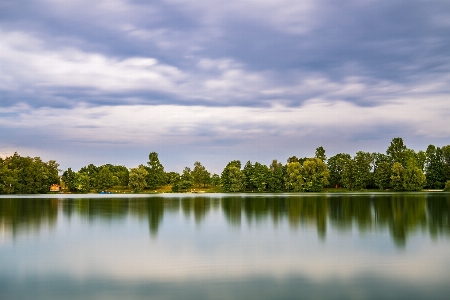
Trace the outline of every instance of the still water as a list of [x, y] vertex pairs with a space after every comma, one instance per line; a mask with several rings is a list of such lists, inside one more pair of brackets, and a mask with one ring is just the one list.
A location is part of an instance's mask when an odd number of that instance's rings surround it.
[[287, 194], [233, 195], [228, 194], [151, 196], [93, 195], [70, 196], [66, 195], [7, 197], [0, 198], [0, 299], [296, 299], [300, 298], [325, 299], [448, 299], [450, 294], [450, 193], [383, 194], [291, 195]]

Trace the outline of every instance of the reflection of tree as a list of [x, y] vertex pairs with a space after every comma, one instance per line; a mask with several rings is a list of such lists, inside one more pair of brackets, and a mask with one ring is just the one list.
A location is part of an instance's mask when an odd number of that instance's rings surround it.
[[242, 207], [241, 209], [242, 198], [240, 197], [228, 197], [221, 199], [222, 209], [225, 217], [231, 225], [240, 226], [241, 224], [241, 219]]
[[388, 227], [394, 239], [395, 243], [399, 246], [405, 246], [407, 235], [417, 230], [421, 227], [426, 226], [426, 216], [425, 195], [399, 194], [393, 195], [374, 198], [374, 203], [375, 217], [378, 227]]
[[75, 211], [74, 210], [73, 199], [64, 199], [66, 200], [61, 200], [62, 211], [65, 216], [69, 219], [71, 218], [72, 214], [74, 214]]
[[13, 198], [11, 199], [0, 199], [0, 225], [5, 227], [6, 231], [11, 233], [14, 237], [22, 232], [38, 231], [44, 224], [52, 227], [56, 225], [58, 209], [58, 199], [21, 199]]
[[202, 197], [200, 198], [195, 197], [193, 202], [194, 206], [193, 208], [194, 210], [194, 214], [195, 220], [197, 224], [200, 224], [201, 222], [204, 218], [211, 207], [210, 199]]
[[156, 236], [161, 222], [163, 218], [164, 212], [164, 199], [162, 198], [149, 198], [151, 199], [147, 199], [147, 206], [148, 216], [149, 228], [151, 235]]
[[371, 198], [366, 196], [345, 196], [332, 197], [329, 199], [330, 203], [330, 222], [336, 227], [341, 230], [350, 229], [355, 222], [358, 226], [359, 230], [363, 232], [370, 229], [373, 223], [373, 219], [371, 209]]
[[444, 235], [442, 234], [450, 235], [450, 194], [446, 194], [445, 197], [440, 197], [436, 199], [431, 198], [426, 200], [429, 221], [428, 222], [428, 226], [431, 237], [435, 238], [439, 235]]
[[255, 198], [251, 197], [253, 198], [245, 198], [242, 200], [244, 213], [248, 222], [250, 223], [254, 222], [257, 223], [261, 221], [268, 216], [269, 209], [268, 200], [266, 197], [261, 197]]
[[289, 197], [285, 199], [287, 217], [290, 225], [294, 228], [297, 228], [300, 224], [307, 225], [311, 224], [317, 226], [318, 234], [321, 238], [325, 237], [327, 227], [326, 223], [328, 207], [328, 202], [326, 196], [307, 196], [303, 197]]
[[274, 196], [266, 195], [248, 197], [232, 196], [221, 198], [196, 197], [162, 198], [158, 197], [140, 198], [120, 198], [106, 199], [102, 198], [82, 199], [0, 199], [0, 227], [14, 236], [23, 231], [38, 230], [44, 225], [56, 226], [59, 205], [65, 217], [77, 215], [90, 221], [112, 222], [115, 220], [130, 217], [148, 221], [150, 233], [156, 235], [162, 222], [164, 214], [178, 214], [182, 211], [188, 217], [193, 215], [196, 223], [200, 226], [212, 209], [220, 207], [228, 223], [234, 226], [241, 226], [243, 214], [249, 224], [258, 225], [269, 222], [275, 225], [285, 221], [294, 229], [304, 226], [314, 226], [320, 238], [325, 238], [328, 227], [344, 231], [357, 228], [359, 232], [370, 232], [376, 230], [388, 230], [397, 246], [403, 247], [410, 235], [420, 230], [428, 230], [430, 235], [435, 238], [440, 235], [450, 236], [450, 195], [442, 193], [430, 194], [412, 194], [401, 193], [374, 195], [369, 194], [349, 195], [340, 195]]
[[270, 209], [269, 213], [271, 217], [274, 224], [275, 225], [276, 225], [282, 220], [285, 209], [285, 202], [283, 198], [279, 197], [268, 197], [268, 200]]
[[201, 222], [209, 211], [210, 211], [212, 203], [211, 202], [212, 199], [203, 197], [192, 197], [194, 198], [189, 198], [181, 199], [181, 207], [183, 212], [186, 217], [188, 217], [193, 213], [195, 220], [197, 224], [200, 224]]
[[[67, 203], [67, 205], [73, 205], [75, 210], [80, 216], [85, 217], [92, 221], [95, 219], [100, 220], [109, 221], [120, 218], [125, 218], [128, 213], [129, 208], [128, 205], [128, 199], [124, 198], [109, 199], [105, 199], [76, 199], [72, 202]], [[70, 210], [67, 207], [66, 210]]]

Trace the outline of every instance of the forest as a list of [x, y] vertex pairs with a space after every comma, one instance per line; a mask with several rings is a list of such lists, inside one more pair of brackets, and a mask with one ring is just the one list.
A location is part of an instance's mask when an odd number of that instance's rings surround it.
[[45, 162], [38, 158], [22, 157], [18, 154], [0, 159], [0, 194], [35, 194], [48, 193], [51, 184], [62, 184], [64, 192], [79, 193], [101, 192], [116, 189], [132, 192], [154, 192], [164, 187], [164, 191], [179, 192], [189, 192], [195, 190], [205, 190], [217, 192], [320, 192], [326, 187], [338, 192], [341, 188], [351, 191], [357, 191], [369, 189], [404, 191], [419, 191], [425, 188], [450, 191], [450, 145], [439, 147], [430, 144], [425, 151], [415, 151], [406, 147], [402, 138], [393, 138], [385, 153], [374, 153], [359, 151], [353, 156], [344, 152], [327, 158], [325, 149], [321, 146], [316, 149], [314, 157], [298, 158], [294, 156], [288, 158], [285, 164], [275, 160], [268, 166], [258, 162], [247, 161], [244, 166], [239, 160], [230, 161], [224, 168], [221, 174], [212, 174], [198, 161], [194, 163], [193, 169], [186, 167], [180, 172], [166, 172], [156, 152], [151, 152], [147, 163], [133, 168], [109, 164], [98, 166], [90, 164], [75, 172], [70, 167], [60, 175], [59, 164], [53, 160]]

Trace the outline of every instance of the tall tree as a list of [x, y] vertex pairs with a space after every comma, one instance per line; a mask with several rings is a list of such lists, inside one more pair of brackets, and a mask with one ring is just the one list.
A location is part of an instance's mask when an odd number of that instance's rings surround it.
[[427, 186], [433, 189], [439, 189], [444, 188], [445, 183], [446, 179], [445, 172], [445, 164], [443, 152], [440, 148], [430, 144], [427, 148], [426, 153], [427, 157], [425, 169], [426, 174]]
[[97, 175], [97, 184], [96, 188], [98, 191], [102, 191], [110, 188], [116, 184], [114, 183], [118, 183], [117, 177], [114, 178], [113, 174], [110, 170], [108, 166], [102, 166], [99, 170], [98, 174]]
[[76, 177], [76, 173], [70, 168], [69, 168], [63, 173], [62, 178], [62, 180], [70, 192], [74, 192], [77, 190]]
[[287, 164], [287, 165], [285, 181], [285, 185], [287, 190], [290, 191], [298, 192], [303, 190], [304, 182], [302, 169], [302, 165], [298, 162], [291, 162]]
[[334, 156], [330, 157], [327, 162], [329, 171], [330, 171], [330, 177], [329, 181], [331, 186], [334, 187], [339, 186], [337, 187], [344, 186], [342, 179], [344, 168], [344, 167], [349, 160], [351, 160], [351, 156], [348, 154], [343, 153], [339, 153]]
[[372, 178], [372, 174], [371, 171], [372, 167], [373, 159], [372, 155], [368, 152], [358, 151], [353, 159], [346, 162], [342, 176], [342, 180], [345, 186], [351, 190], [355, 189], [360, 190], [365, 188], [370, 182]]
[[82, 193], [86, 193], [90, 192], [91, 188], [90, 184], [91, 182], [91, 180], [88, 174], [83, 172], [77, 172], [76, 175], [76, 177], [77, 191]]
[[211, 185], [214, 187], [216, 187], [220, 185], [221, 183], [221, 179], [219, 175], [217, 174], [213, 174], [211, 177]]
[[170, 172], [170, 182], [172, 186], [171, 187], [172, 192], [179, 192], [180, 188], [181, 177], [180, 174], [179, 174], [175, 172]]
[[384, 154], [379, 153], [375, 153], [373, 154], [374, 160], [374, 168], [373, 177], [375, 186], [376, 186], [381, 190], [385, 189], [390, 186], [391, 182], [391, 177], [392, 169], [391, 160], [389, 156]]
[[426, 183], [426, 178], [422, 170], [417, 166], [417, 162], [412, 158], [410, 158], [405, 169], [403, 173], [403, 186], [404, 190], [409, 191], [421, 191]]
[[258, 189], [256, 187], [256, 186], [252, 180], [253, 177], [254, 179], [255, 173], [255, 168], [251, 161], [247, 161], [242, 171], [243, 177], [244, 190], [251, 191]]
[[210, 179], [211, 175], [201, 163], [197, 161], [197, 162], [194, 163], [194, 170], [193, 168], [192, 173], [193, 181], [194, 185], [199, 186], [203, 185], [203, 187], [207, 187], [205, 186], [210, 183]]
[[271, 180], [269, 179], [272, 174], [267, 166], [258, 162], [257, 161], [254, 165], [253, 169], [253, 173], [251, 176], [250, 180], [252, 184], [258, 192], [262, 192], [266, 190], [267, 188], [268, 182]]
[[[223, 190], [227, 192], [238, 189], [238, 190], [242, 189], [243, 191], [244, 187], [244, 176], [241, 171], [241, 162], [238, 160], [234, 160], [230, 162], [226, 165], [226, 166], [222, 172], [221, 176], [222, 186]], [[241, 181], [240, 183], [237, 181]]]
[[146, 180], [148, 173], [146, 169], [143, 165], [139, 165], [139, 167], [137, 168], [131, 168], [129, 172], [129, 185], [135, 192], [139, 192], [143, 190], [147, 185], [147, 184]]
[[303, 164], [302, 170], [304, 181], [304, 185], [303, 190], [310, 192], [320, 192], [323, 188], [325, 186], [329, 184], [329, 181], [328, 181], [330, 174], [326, 164], [319, 158], [312, 158], [306, 160]]
[[373, 161], [373, 156], [368, 152], [358, 151], [356, 154], [355, 159], [357, 175], [356, 182], [356, 187], [359, 189], [364, 189], [371, 182], [372, 178], [372, 173], [371, 173]]
[[320, 147], [316, 148], [315, 155], [315, 157], [321, 159], [322, 161], [322, 162], [326, 163], [327, 158], [325, 154], [325, 150], [321, 145]]
[[421, 150], [416, 154], [416, 159], [418, 167], [423, 171], [425, 171], [426, 158], [427, 158], [426, 154], [427, 153]]
[[189, 167], [185, 167], [182, 174], [180, 178], [180, 185], [179, 183], [180, 188], [186, 191], [187, 189], [192, 187], [193, 185], [193, 177], [191, 173], [191, 169]]
[[444, 173], [445, 175], [446, 181], [450, 180], [450, 145], [446, 145], [446, 146], [441, 147], [443, 156], [444, 164]]
[[287, 162], [288, 164], [294, 162], [299, 162], [299, 159], [295, 156], [291, 156], [293, 157], [289, 157], [287, 160]]
[[228, 176], [230, 184], [228, 190], [225, 191], [234, 192], [239, 192], [244, 191], [244, 176], [241, 170], [236, 166], [233, 165], [229, 167]]
[[393, 189], [398, 191], [403, 190], [403, 171], [404, 173], [403, 167], [400, 162], [395, 162], [393, 165], [391, 175], [391, 185]]
[[59, 168], [60, 165], [54, 160], [49, 160], [48, 162], [44, 163], [44, 168], [46, 173], [45, 177], [46, 181], [46, 188], [48, 188], [53, 184], [60, 184], [59, 172], [61, 171]]
[[151, 152], [149, 155], [149, 160], [147, 170], [148, 173], [147, 178], [147, 186], [151, 189], [155, 189], [165, 184], [165, 174], [163, 165], [161, 164], [159, 160], [158, 155], [156, 152]]
[[109, 168], [113, 175], [113, 176], [117, 178], [117, 183], [116, 181], [115, 185], [125, 186], [124, 187], [128, 186], [129, 180], [129, 170], [125, 166], [119, 165], [114, 165], [108, 164], [104, 166], [106, 166]]
[[386, 154], [390, 156], [392, 160], [393, 163], [398, 162], [405, 168], [406, 164], [405, 152], [407, 148], [404, 143], [402, 138], [398, 137], [397, 138], [393, 138], [386, 152]]
[[275, 159], [276, 160], [273, 160], [269, 168], [270, 168], [270, 175], [268, 179], [268, 189], [273, 192], [278, 192], [284, 190], [284, 175], [285, 177], [283, 165]]
[[410, 158], [405, 169], [399, 162], [394, 163], [392, 170], [391, 180], [392, 180], [391, 184], [394, 190], [398, 190], [413, 191], [418, 191], [422, 190], [426, 182], [426, 178], [424, 174], [421, 169], [417, 166], [417, 162], [412, 158]]
[[16, 193], [16, 188], [18, 184], [18, 174], [19, 170], [13, 169], [8, 167], [8, 158], [3, 161], [1, 166], [0, 169], [0, 193], [3, 194], [11, 194]]
[[98, 167], [92, 164], [90, 164], [82, 168], [77, 172], [79, 173], [83, 173], [87, 175], [89, 179], [90, 180], [89, 185], [91, 188], [96, 188], [98, 184], [97, 183], [97, 177], [99, 169]]

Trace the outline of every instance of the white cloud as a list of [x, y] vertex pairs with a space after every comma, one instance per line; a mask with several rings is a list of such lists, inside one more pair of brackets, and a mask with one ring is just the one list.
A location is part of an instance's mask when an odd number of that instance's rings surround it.
[[[83, 141], [120, 141], [135, 144], [143, 144], [156, 140], [161, 144], [180, 144], [205, 141], [220, 137], [240, 140], [244, 143], [252, 140], [289, 137], [299, 137], [311, 134], [311, 130], [321, 136], [331, 132], [345, 136], [365, 133], [378, 126], [407, 127], [410, 134], [439, 137], [450, 137], [448, 98], [444, 97], [436, 97], [431, 100], [407, 98], [375, 107], [361, 107], [348, 102], [317, 99], [310, 100], [300, 107], [288, 107], [278, 103], [270, 107], [216, 107], [169, 105], [102, 106], [92, 107], [82, 104], [70, 109], [66, 108], [42, 108], [34, 109], [21, 105], [14, 108], [1, 108], [0, 114], [7, 112], [11, 115], [0, 118], [0, 126], [4, 128], [27, 128], [41, 132], [51, 132], [51, 128], [59, 128], [62, 138]], [[208, 130], [208, 135], [203, 135], [204, 130]]]
[[[173, 66], [161, 63], [153, 57], [130, 57], [125, 59], [106, 56], [98, 53], [91, 53], [72, 48], [66, 48], [50, 51], [51, 45], [26, 33], [18, 32], [7, 33], [0, 31], [0, 38], [3, 42], [0, 46], [0, 65], [4, 71], [0, 77], [0, 88], [6, 91], [36, 93], [35, 97], [41, 98], [46, 94], [58, 93], [63, 88], [75, 88], [92, 89], [94, 94], [116, 92], [138, 92], [142, 91], [157, 92], [177, 97], [178, 99], [195, 101], [201, 99], [206, 101], [227, 103], [242, 99], [255, 101], [259, 94], [263, 94], [266, 88], [275, 88], [270, 82], [271, 74], [265, 73], [254, 73], [245, 71], [244, 66], [231, 59], [200, 59], [195, 68], [185, 71]], [[140, 101], [145, 102], [146, 98]]]
[[[43, 42], [24, 33], [8, 33], [0, 32], [0, 38], [4, 41], [0, 46], [0, 65], [5, 74], [0, 79], [0, 86], [7, 90], [17, 90], [23, 88], [64, 87], [92, 88], [107, 91], [134, 90], [145, 89], [169, 92], [175, 89], [174, 84], [184, 76], [182, 72], [174, 67], [162, 64], [153, 58], [139, 57], [133, 57], [124, 59], [110, 58], [100, 54], [83, 52], [72, 48], [68, 48], [58, 51], [49, 50], [43, 47]], [[25, 49], [24, 45], [32, 45]], [[16, 85], [9, 85], [10, 81]]]
[[[367, 4], [350, 2], [339, 5], [309, 1], [282, 0], [204, 1], [170, 0], [150, 4], [140, 1], [43, 0], [23, 12], [18, 22], [8, 20], [0, 25], [0, 104], [0, 127], [7, 140], [9, 129], [20, 128], [46, 135], [52, 127], [62, 131], [61, 138], [83, 141], [120, 141], [133, 144], [154, 141], [167, 144], [202, 142], [214, 143], [214, 138], [256, 145], [279, 145], [281, 150], [288, 141], [298, 141], [290, 149], [297, 149], [302, 142], [298, 138], [316, 136], [315, 142], [341, 146], [337, 140], [366, 139], [378, 140], [367, 135], [392, 128], [386, 135], [423, 137], [429, 142], [449, 138], [448, 65], [445, 52], [439, 51], [447, 42], [439, 33], [413, 36], [385, 35], [385, 31], [371, 30], [375, 19], [366, 24], [352, 14], [369, 12]], [[393, 10], [388, 4], [374, 13], [373, 18]], [[251, 46], [255, 40], [255, 49], [238, 48], [242, 38]], [[396, 29], [397, 25], [386, 22], [381, 30]], [[16, 136], [17, 147], [30, 142]], [[405, 16], [397, 26], [412, 25]], [[359, 38], [361, 33], [370, 33], [366, 41]], [[444, 17], [440, 14], [439, 26], [445, 26]], [[25, 16], [36, 7], [36, 14]], [[145, 105], [150, 103], [162, 103], [167, 105]], [[302, 37], [284, 34], [306, 34]], [[117, 104], [111, 107], [100, 103]]]

